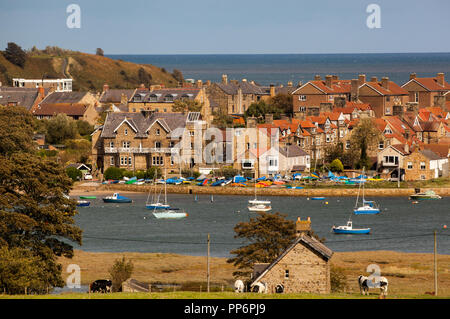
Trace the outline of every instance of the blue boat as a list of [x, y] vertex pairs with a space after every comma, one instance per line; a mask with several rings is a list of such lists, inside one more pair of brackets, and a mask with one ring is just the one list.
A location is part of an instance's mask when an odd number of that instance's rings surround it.
[[87, 207], [91, 204], [90, 203], [89, 201], [82, 200], [78, 200], [77, 203], [77, 205], [75, 206], [80, 207]]
[[361, 228], [359, 229], [353, 228], [351, 219], [349, 220], [345, 226], [335, 226], [333, 225], [332, 229], [335, 234], [370, 234], [371, 229], [369, 228]]
[[359, 207], [354, 209], [354, 213], [357, 215], [362, 214], [376, 214], [380, 213], [380, 210], [374, 201], [369, 201], [363, 200], [363, 205]]
[[311, 200], [323, 200], [327, 197], [311, 197]]
[[119, 193], [114, 193], [112, 196], [108, 196], [102, 199], [106, 203], [131, 203], [132, 201], [132, 200], [126, 197], [119, 195]]
[[157, 202], [159, 203], [146, 204], [146, 208], [148, 209], [155, 210], [165, 209], [169, 209], [171, 208], [169, 204], [165, 204], [161, 203]]

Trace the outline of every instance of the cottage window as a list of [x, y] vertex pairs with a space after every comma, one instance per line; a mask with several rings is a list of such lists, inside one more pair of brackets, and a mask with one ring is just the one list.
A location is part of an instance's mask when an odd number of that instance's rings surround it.
[[414, 100], [415, 102], [419, 102], [419, 92], [414, 92]]
[[167, 102], [173, 102], [174, 99], [172, 95], [168, 94], [170, 95], [166, 95], [165, 100]]
[[326, 141], [328, 144], [331, 140], [331, 138], [329, 134], [327, 134], [326, 137]]
[[175, 164], [173, 156], [171, 156], [170, 165], [173, 166]]
[[288, 279], [289, 277], [289, 270], [285, 270], [285, 279]]
[[152, 157], [152, 165], [155, 166], [162, 166], [163, 164], [163, 157], [161, 156], [156, 156]]
[[110, 142], [109, 143], [109, 147], [112, 148], [114, 147], [114, 142], [112, 141]]
[[123, 148], [128, 149], [130, 148], [130, 142], [128, 141], [123, 141]]
[[128, 135], [128, 129], [125, 128], [124, 133], [124, 135]]
[[345, 148], [348, 149], [350, 148], [350, 141], [348, 140], [347, 139]]
[[301, 106], [300, 108], [300, 112], [306, 112], [306, 107], [305, 106]]
[[155, 133], [155, 135], [159, 136], [160, 134], [160, 129], [158, 128], [156, 128]]
[[114, 166], [114, 158], [115, 157], [111, 156], [110, 161], [110, 165], [113, 166]]
[[380, 150], [384, 149], [384, 141], [379, 141], [379, 143], [378, 147]]
[[195, 136], [195, 131], [189, 131], [190, 135], [191, 136]]
[[307, 97], [306, 99], [306, 95], [299, 95], [299, 101], [306, 101]]
[[129, 157], [128, 160], [128, 165], [132, 165], [132, 157]]
[[421, 170], [425, 170], [426, 168], [426, 163], [424, 162], [420, 162], [420, 168]]
[[174, 147], [175, 143], [174, 141], [170, 141], [169, 143], [169, 147], [172, 148]]
[[123, 166], [127, 165], [127, 157], [121, 156], [120, 159], [120, 165]]
[[152, 102], [157, 102], [158, 97], [156, 96], [158, 95], [153, 94], [149, 96], [149, 101]]
[[411, 162], [407, 162], [407, 168], [409, 169], [413, 169], [413, 163]]
[[425, 175], [421, 175], [421, 180], [425, 180], [426, 179]]

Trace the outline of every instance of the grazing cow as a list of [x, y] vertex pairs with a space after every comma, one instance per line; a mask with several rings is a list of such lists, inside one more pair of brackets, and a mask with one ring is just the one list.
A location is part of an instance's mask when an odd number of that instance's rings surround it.
[[112, 281], [111, 280], [107, 280], [101, 279], [103, 280], [97, 280], [93, 282], [90, 286], [91, 293], [92, 292], [106, 293], [111, 292], [112, 285]]
[[265, 293], [267, 292], [266, 285], [260, 282], [255, 283], [252, 287], [252, 292], [261, 293]]
[[[360, 275], [358, 278], [358, 282], [360, 290], [361, 295], [369, 295], [369, 281], [370, 279], [368, 277]], [[382, 296], [387, 296], [388, 284], [388, 282], [387, 278], [383, 277], [378, 277], [377, 284], [376, 282], [375, 287], [379, 287]]]
[[235, 284], [234, 285], [236, 294], [237, 293], [243, 293], [244, 291], [244, 284], [242, 280], [236, 280]]

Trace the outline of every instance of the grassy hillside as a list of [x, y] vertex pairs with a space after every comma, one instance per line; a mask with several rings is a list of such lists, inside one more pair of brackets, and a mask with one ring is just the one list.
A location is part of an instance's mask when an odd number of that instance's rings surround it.
[[111, 59], [107, 57], [72, 51], [63, 51], [63, 53], [53, 55], [45, 54], [28, 54], [24, 67], [22, 68], [11, 63], [0, 53], [0, 81], [5, 85], [12, 85], [12, 78], [16, 77], [40, 79], [44, 76], [48, 78], [70, 77], [74, 79], [73, 90], [80, 90], [101, 91], [104, 84], [108, 83], [111, 88], [137, 88], [142, 82], [142, 73], [139, 77], [139, 69], [143, 69], [149, 76], [150, 84], [163, 84], [167, 87], [175, 87], [178, 81], [169, 73], [159, 67], [147, 64], [138, 64]]

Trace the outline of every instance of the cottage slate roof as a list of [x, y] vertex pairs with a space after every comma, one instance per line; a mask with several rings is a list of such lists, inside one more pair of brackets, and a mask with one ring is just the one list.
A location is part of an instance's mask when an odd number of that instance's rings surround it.
[[301, 234], [278, 258], [274, 261], [254, 280], [252, 284], [257, 282], [263, 278], [268, 271], [269, 271], [285, 256], [298, 244], [302, 244], [308, 248], [322, 257], [323, 259], [328, 260], [332, 257], [333, 251], [316, 239], [308, 235]]
[[136, 90], [137, 89], [109, 89], [105, 91], [104, 91], [100, 97], [99, 103], [121, 103], [122, 99], [122, 95], [123, 93], [126, 97], [127, 101], [133, 96]]
[[7, 105], [10, 103], [14, 103], [27, 109], [30, 110], [34, 104], [38, 96], [38, 89], [20, 90], [17, 91], [13, 90], [4, 90], [0, 88], [0, 105]]
[[261, 95], [263, 94], [267, 94], [264, 89], [263, 90], [260, 86], [245, 81], [241, 81], [239, 82], [228, 82], [227, 84], [221, 83], [216, 83], [219, 88], [223, 90], [226, 94], [233, 95], [237, 94], [239, 88], [241, 89], [243, 94], [257, 94]]
[[429, 149], [424, 149], [419, 151], [430, 160], [437, 160], [441, 159], [441, 155], [440, 157], [439, 154], [438, 154]]
[[[158, 102], [156, 103], [166, 102], [165, 98], [172, 95], [173, 101], [183, 98], [187, 98], [191, 100], [195, 99], [195, 97], [199, 94], [200, 90], [199, 88], [165, 88], [163, 89], [154, 89], [151, 91], [147, 89], [137, 89], [130, 100], [131, 102]], [[141, 99], [138, 101], [135, 98], [140, 95]]]
[[157, 121], [168, 131], [172, 131], [179, 127], [185, 127], [188, 114], [174, 113], [152, 113], [147, 116], [140, 112], [138, 113], [108, 113], [102, 130], [101, 137], [106, 138], [115, 138], [116, 135], [114, 131], [126, 120], [134, 127], [136, 128], [137, 132], [136, 137], [146, 137], [148, 128]]
[[292, 144], [284, 147], [280, 147], [279, 150], [279, 151], [283, 156], [287, 157], [291, 157], [308, 156], [309, 154], [302, 149], [297, 145], [296, 144]]
[[68, 103], [78, 103], [90, 92], [54, 92], [50, 94], [41, 102], [41, 104], [45, 104]]

